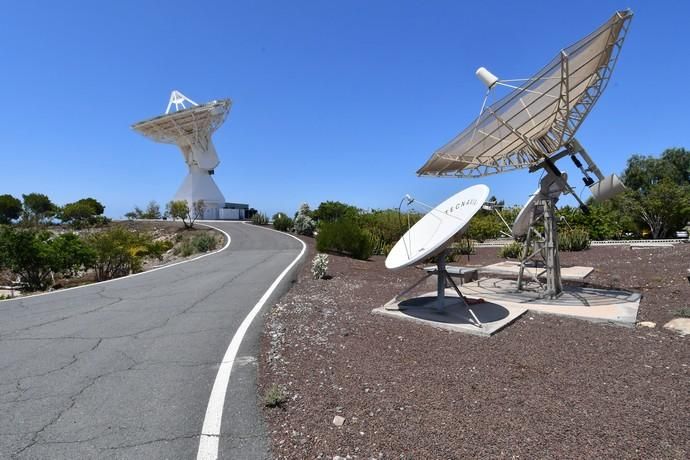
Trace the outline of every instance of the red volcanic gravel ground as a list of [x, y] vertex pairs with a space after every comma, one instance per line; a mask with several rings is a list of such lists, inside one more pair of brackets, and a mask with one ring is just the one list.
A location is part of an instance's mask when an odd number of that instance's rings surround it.
[[[263, 407], [275, 458], [400, 458], [431, 459], [484, 458], [690, 458], [690, 355], [688, 339], [659, 327], [680, 308], [690, 305], [690, 286], [685, 274], [690, 265], [690, 243], [672, 248], [632, 250], [627, 247], [598, 247], [579, 253], [561, 253], [562, 265], [594, 265], [590, 284], [634, 289], [644, 293], [638, 319], [658, 322], [657, 328], [626, 328], [529, 313], [491, 338], [476, 337], [371, 314], [372, 309], [385, 303], [420, 276], [419, 270], [386, 271], [382, 256], [366, 262], [330, 255], [329, 280], [312, 280], [310, 275], [311, 257], [305, 263], [297, 283], [266, 316], [259, 376], [260, 396], [275, 384], [283, 388], [287, 402], [276, 408]], [[496, 248], [484, 248], [469, 263], [482, 264], [498, 261]], [[342, 426], [333, 425], [335, 415], [345, 418]]]

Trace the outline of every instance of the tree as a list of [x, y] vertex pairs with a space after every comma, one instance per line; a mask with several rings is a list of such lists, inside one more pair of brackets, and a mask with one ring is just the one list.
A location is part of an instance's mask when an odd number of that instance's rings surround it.
[[134, 207], [134, 210], [127, 213], [124, 215], [129, 219], [161, 219], [162, 217], [159, 204], [154, 200], [153, 200], [148, 203], [146, 210], [143, 210], [137, 206]]
[[175, 200], [169, 202], [166, 206], [166, 212], [174, 219], [181, 219], [186, 229], [191, 229], [197, 219], [203, 215], [206, 208], [205, 204], [203, 200], [199, 200], [193, 203], [193, 208], [190, 209], [188, 202], [184, 200]]
[[45, 222], [55, 216], [57, 208], [46, 195], [38, 193], [29, 193], [31, 194], [22, 195], [23, 199], [23, 213], [22, 220], [31, 225], [37, 225]]
[[358, 208], [338, 201], [327, 201], [321, 203], [313, 213], [313, 218], [320, 222], [332, 222], [345, 217], [356, 217], [359, 213]]
[[2, 227], [0, 233], [0, 265], [5, 267], [21, 278], [29, 290], [46, 290], [53, 282], [53, 274], [71, 275], [77, 270], [90, 264], [92, 253], [76, 235], [71, 233], [55, 236], [46, 230], [26, 229], [16, 229], [12, 227]]
[[20, 217], [22, 209], [22, 205], [21, 201], [13, 196], [8, 194], [3, 194], [5, 195], [0, 195], [0, 224], [10, 224], [12, 220], [16, 220]]
[[626, 168], [623, 174], [623, 181], [628, 188], [637, 192], [644, 193], [649, 192], [650, 188], [664, 179], [668, 179], [679, 185], [686, 185], [690, 183], [690, 151], [682, 148], [672, 148], [664, 151], [659, 159], [649, 156], [634, 155], [629, 158]]
[[690, 151], [680, 148], [672, 148], [664, 151], [659, 159], [649, 156], [633, 155], [628, 161], [626, 169], [623, 174], [623, 181], [629, 190], [622, 199], [624, 208], [635, 213], [643, 224], [649, 227], [653, 238], [661, 238], [682, 227], [690, 218]]
[[667, 237], [674, 231], [684, 227], [690, 216], [690, 186], [682, 186], [675, 183], [670, 178], [666, 178], [651, 187], [647, 193], [633, 192], [627, 192], [627, 208], [637, 213], [650, 230], [652, 238], [662, 238]]
[[143, 213], [142, 218], [149, 219], [161, 219], [160, 205], [156, 201], [152, 200], [148, 204], [145, 212]]
[[100, 202], [92, 198], [85, 198], [73, 203], [69, 203], [63, 206], [59, 213], [59, 216], [62, 221], [69, 223], [78, 228], [88, 224], [94, 224], [98, 223], [97, 217], [102, 216], [105, 208]]
[[143, 218], [144, 211], [142, 209], [135, 205], [134, 210], [129, 212], [125, 213], [125, 217], [130, 220], [139, 219]]

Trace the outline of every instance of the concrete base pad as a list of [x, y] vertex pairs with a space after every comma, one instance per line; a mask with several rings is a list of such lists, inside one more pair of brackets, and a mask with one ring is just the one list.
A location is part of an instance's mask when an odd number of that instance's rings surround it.
[[515, 281], [493, 278], [486, 278], [475, 282], [467, 283], [460, 287], [461, 292], [465, 295], [472, 298], [480, 298], [506, 308], [525, 308], [536, 313], [552, 314], [597, 322], [612, 323], [629, 327], [633, 327], [636, 321], [641, 295], [627, 291], [565, 286], [562, 295], [556, 299], [540, 298], [540, 293], [536, 284], [527, 285], [525, 290], [519, 292]]
[[[504, 275], [517, 277], [519, 273], [520, 263], [515, 261], [505, 261], [485, 266], [479, 269], [480, 272], [495, 275]], [[561, 277], [563, 280], [576, 281], [583, 281], [593, 271], [593, 267], [577, 266], [571, 267], [561, 267]], [[541, 267], [538, 268], [533, 265], [526, 267], [525, 279], [530, 280], [534, 277], [528, 273], [538, 275], [543, 278], [545, 275], [545, 268]]]
[[420, 296], [398, 302], [392, 300], [384, 306], [373, 309], [372, 313], [420, 323], [448, 330], [482, 336], [489, 336], [506, 326], [526, 312], [526, 308], [522, 306], [504, 306], [489, 302], [471, 305], [469, 307], [482, 324], [482, 328], [477, 326], [473, 322], [471, 315], [458, 299], [454, 290], [448, 288], [443, 309], [438, 308], [436, 295], [436, 291], [425, 293]]

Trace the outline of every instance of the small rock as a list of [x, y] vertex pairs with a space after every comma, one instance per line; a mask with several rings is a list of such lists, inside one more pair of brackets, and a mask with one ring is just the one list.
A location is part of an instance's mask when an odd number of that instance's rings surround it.
[[340, 427], [341, 426], [344, 424], [345, 420], [345, 418], [341, 416], [337, 415], [334, 418], [332, 423], [336, 426]]
[[680, 333], [681, 335], [685, 335], [690, 334], [690, 318], [675, 318], [664, 325], [664, 328]]
[[642, 321], [637, 323], [638, 327], [656, 328], [656, 323], [651, 321]]

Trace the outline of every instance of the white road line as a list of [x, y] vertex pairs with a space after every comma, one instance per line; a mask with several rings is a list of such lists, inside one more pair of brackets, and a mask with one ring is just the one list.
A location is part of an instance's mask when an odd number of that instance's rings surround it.
[[157, 267], [141, 272], [107, 280], [82, 285], [73, 287], [35, 294], [20, 296], [9, 299], [3, 300], [3, 303], [8, 302], [24, 300], [30, 298], [56, 294], [68, 291], [89, 287], [97, 286], [117, 282], [135, 277], [146, 275], [153, 272], [169, 268], [186, 263], [195, 261], [221, 252], [225, 250], [230, 246], [231, 238], [229, 234], [221, 229], [209, 224], [202, 223], [200, 224], [218, 231], [222, 233], [226, 238], [226, 243], [221, 249], [198, 256], [191, 259], [181, 261], [170, 264]]
[[232, 368], [241, 343], [251, 323], [283, 279], [301, 258], [306, 250], [306, 244], [301, 240], [290, 234], [285, 234], [299, 241], [302, 245], [302, 249], [299, 254], [283, 272], [279, 275], [245, 318], [235, 333], [226, 351], [218, 371], [211, 393], [204, 420], [200, 438], [197, 460], [216, 460], [218, 456], [221, 423], [226, 393]]

